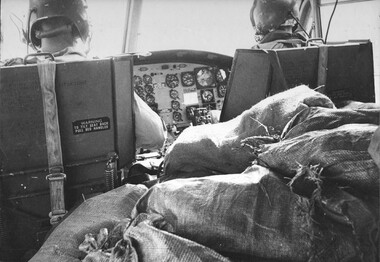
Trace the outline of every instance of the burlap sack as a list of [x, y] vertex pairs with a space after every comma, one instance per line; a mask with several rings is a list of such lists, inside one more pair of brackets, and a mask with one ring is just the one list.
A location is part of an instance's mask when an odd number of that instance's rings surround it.
[[332, 129], [338, 127], [342, 125], [354, 123], [365, 123], [374, 124], [378, 125], [380, 117], [380, 109], [359, 109], [355, 110], [351, 109], [339, 109], [320, 107], [308, 107], [303, 110], [291, 119], [285, 128], [282, 135], [282, 139], [287, 139], [296, 137], [305, 133], [311, 131], [326, 129]]
[[[362, 197], [347, 192], [341, 188], [326, 186], [319, 201], [317, 209], [317, 214], [314, 216], [315, 226], [319, 227], [319, 232], [323, 232], [322, 235], [316, 234], [313, 244], [315, 252], [311, 261], [325, 262], [326, 261], [349, 261], [372, 262], [378, 262], [379, 256], [379, 223], [378, 216], [379, 198], [377, 196], [370, 200], [370, 196], [361, 195]], [[374, 202], [372, 206], [370, 202]]]
[[378, 233], [379, 209], [379, 195], [359, 194], [350, 188], [342, 187], [326, 183], [321, 178], [321, 169], [316, 166], [300, 166], [295, 176], [288, 184], [294, 193], [307, 197], [314, 226], [313, 239], [313, 251], [308, 261], [377, 261], [379, 237]]
[[338, 108], [351, 109], [380, 109], [380, 105], [375, 103], [369, 102], [363, 102], [351, 100], [347, 100], [341, 102], [336, 105]]
[[159, 229], [153, 226], [151, 222], [146, 220], [143, 220], [135, 225], [129, 227], [124, 234], [124, 239], [129, 240], [138, 255], [138, 260], [124, 260], [126, 261], [135, 262], [139, 261], [144, 262], [171, 261], [172, 262], [207, 262], [211, 261], [220, 262], [228, 262], [231, 261], [216, 252], [204, 246], [192, 241]]
[[87, 255], [78, 248], [83, 241], [87, 233], [92, 233], [97, 234], [101, 228], [107, 228], [110, 230], [121, 220], [130, 216], [131, 211], [136, 202], [147, 190], [146, 186], [125, 185], [103, 194], [87, 200], [78, 207], [57, 226], [34, 257], [29, 261], [34, 262], [45, 262], [49, 261], [62, 262], [80, 261]]
[[254, 261], [259, 258], [276, 259], [283, 261], [307, 261], [311, 247], [311, 240], [309, 235], [312, 231], [308, 211], [302, 198], [291, 192], [288, 186], [275, 177], [268, 169], [258, 166], [254, 166], [244, 174], [219, 175], [200, 178], [177, 179], [158, 184], [152, 188], [138, 201], [132, 214], [132, 218], [141, 213], [157, 213], [162, 215], [168, 223], [172, 225], [175, 234], [206, 246], [232, 258], [245, 257], [245, 261]]
[[348, 124], [332, 129], [327, 129], [308, 132], [290, 139], [286, 139], [274, 144], [267, 144], [262, 147], [262, 152], [258, 157], [258, 163], [289, 177], [293, 177], [300, 164], [305, 166], [312, 165], [318, 165], [323, 168], [322, 176], [323, 180], [343, 186], [349, 187], [366, 193], [377, 195], [379, 192], [379, 170], [367, 150], [373, 135], [378, 126], [373, 124]]
[[[294, 193], [278, 175], [265, 168], [254, 165], [241, 174], [221, 175], [199, 178], [177, 179], [159, 184], [152, 188], [138, 201], [131, 217], [137, 217], [142, 214], [160, 214], [171, 226], [171, 231], [178, 236], [197, 242], [212, 249], [234, 261], [246, 262], [255, 261], [307, 261], [311, 262], [362, 261], [376, 261], [377, 245], [376, 233], [378, 229], [376, 220], [366, 204], [359, 199], [336, 187], [323, 189], [317, 201], [300, 196]], [[171, 250], [163, 249], [163, 252], [177, 252]]]
[[191, 127], [187, 128], [178, 138], [169, 149], [165, 157], [164, 174], [162, 181], [178, 178], [227, 173], [239, 173], [249, 166], [251, 162], [255, 157], [249, 147], [242, 145], [242, 140], [248, 137], [255, 136], [272, 136], [279, 135], [289, 120], [302, 110], [308, 107], [317, 106], [333, 108], [334, 106], [330, 99], [324, 95], [312, 90], [306, 86], [302, 85], [267, 98], [258, 103], [235, 118], [229, 121], [221, 123]]
[[[96, 236], [90, 233], [86, 234], [86, 240], [78, 247], [88, 254], [82, 261], [85, 262], [144, 262], [169, 261], [174, 262], [204, 262], [213, 261], [228, 262], [229, 260], [216, 252], [204, 246], [189, 240], [170, 233], [173, 231], [171, 225], [167, 223], [161, 215], [157, 214], [140, 213], [134, 220], [127, 219], [130, 223], [120, 222], [112, 231], [118, 234], [108, 234], [99, 241], [100, 233]], [[102, 228], [99, 233], [108, 231], [106, 228]], [[100, 242], [104, 240], [103, 246], [96, 243]], [[92, 238], [90, 242], [87, 239]]]

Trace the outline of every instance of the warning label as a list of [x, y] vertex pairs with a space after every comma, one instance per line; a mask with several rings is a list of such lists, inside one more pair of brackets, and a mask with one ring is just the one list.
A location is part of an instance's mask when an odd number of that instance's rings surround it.
[[103, 117], [99, 118], [82, 120], [77, 120], [72, 123], [73, 127], [73, 133], [74, 135], [86, 133], [101, 131], [108, 130], [110, 129], [110, 121], [109, 117]]

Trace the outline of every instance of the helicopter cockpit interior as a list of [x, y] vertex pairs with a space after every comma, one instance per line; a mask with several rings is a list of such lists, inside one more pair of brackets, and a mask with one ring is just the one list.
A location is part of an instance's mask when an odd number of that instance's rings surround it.
[[[167, 148], [189, 127], [227, 122], [265, 98], [298, 85], [305, 84], [313, 88], [323, 87], [325, 93], [336, 103], [345, 100], [355, 100], [367, 103], [380, 103], [379, 51], [380, 33], [369, 35], [365, 32], [341, 30], [345, 13], [350, 12], [350, 16], [359, 16], [354, 10], [359, 6], [371, 14], [362, 24], [374, 29], [374, 11], [379, 5], [378, 1], [340, 0], [334, 17], [336, 5], [334, 0], [302, 0], [299, 19], [310, 39], [305, 47], [275, 51], [250, 49], [256, 43], [249, 17], [252, 0], [233, 1], [225, 0], [182, 1], [130, 0], [106, 1], [87, 0], [93, 28], [91, 59], [69, 62], [56, 62], [54, 85], [56, 96], [56, 123], [59, 128], [53, 140], [60, 140], [62, 166], [56, 170], [50, 166], [46, 120], [46, 108], [42, 86], [46, 78], [41, 78], [39, 65], [23, 63], [0, 67], [0, 245], [0, 261], [28, 261], [38, 250], [55, 227], [73, 210], [88, 199], [121, 186], [128, 175], [128, 168], [139, 160], [145, 160], [145, 164], [154, 159], [162, 163]], [[26, 45], [24, 26], [28, 28], [27, 19], [28, 1], [1, 0], [1, 29], [2, 37], [0, 62], [16, 57], [24, 58], [40, 54]], [[137, 94], [162, 120], [168, 135], [164, 148], [155, 151], [136, 149], [132, 95]], [[47, 178], [54, 170], [65, 175], [57, 179]], [[150, 167], [156, 171], [161, 167], [155, 165]]]

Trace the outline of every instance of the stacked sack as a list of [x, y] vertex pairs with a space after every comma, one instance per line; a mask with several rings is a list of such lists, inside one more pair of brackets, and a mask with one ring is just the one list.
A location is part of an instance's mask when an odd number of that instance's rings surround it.
[[275, 142], [288, 122], [296, 115], [304, 109], [317, 106], [322, 107], [333, 108], [334, 106], [330, 99], [324, 95], [315, 91], [304, 85], [302, 85], [281, 93], [274, 95], [263, 100], [232, 120], [226, 122], [209, 125], [196, 126], [187, 128], [169, 148], [164, 161], [164, 176], [161, 181], [165, 181], [176, 178], [198, 177], [216, 174], [222, 174], [241, 173], [247, 168], [256, 157], [256, 152], [252, 152], [252, 147], [243, 139], [250, 138], [248, 142], [252, 143], [252, 136], [256, 145], [271, 142]]
[[[378, 248], [379, 195], [379, 169], [372, 158], [368, 151], [371, 140], [379, 124], [380, 109], [332, 109], [315, 107], [303, 110], [291, 120], [283, 133], [283, 139], [277, 143], [262, 145], [256, 163], [275, 171], [283, 177], [291, 179], [289, 184], [293, 192], [299, 195], [307, 197], [313, 205], [313, 220], [324, 228], [334, 241], [328, 241], [328, 238], [316, 239], [313, 243], [322, 249], [321, 253], [326, 260], [320, 259], [316, 261], [378, 261], [379, 252]], [[350, 250], [347, 245], [352, 240], [353, 245]], [[311, 167], [314, 172], [304, 172]], [[336, 229], [339, 233], [331, 234]]]
[[[318, 165], [323, 169], [322, 175], [325, 179], [334, 183], [340, 186], [351, 187], [364, 193], [379, 194], [379, 171], [375, 163], [367, 151], [372, 137], [378, 126], [374, 123], [378, 121], [380, 111], [365, 114], [351, 110], [329, 109], [323, 108], [314, 108], [310, 110], [311, 116], [290, 130], [282, 141], [272, 144], [268, 144], [261, 146], [261, 152], [258, 156], [258, 163], [280, 173], [288, 177], [294, 177], [298, 166], [301, 165], [305, 166]], [[351, 124], [345, 124], [350, 121], [355, 122]]]
[[[150, 249], [148, 253], [160, 255], [167, 253], [177, 253], [181, 245], [173, 235], [193, 241], [214, 250], [231, 261], [241, 262], [260, 261], [272, 262], [287, 261], [333, 262], [340, 261], [377, 261], [377, 221], [370, 207], [363, 201], [338, 188], [324, 189], [317, 199], [302, 196], [293, 191], [294, 187], [290, 187], [275, 173], [264, 167], [253, 165], [241, 174], [218, 175], [199, 178], [176, 179], [158, 184], [150, 189], [137, 203], [132, 214], [133, 220], [144, 214], [158, 214], [163, 217], [171, 232], [168, 236], [171, 244], [168, 249]], [[313, 169], [303, 168], [298, 175], [318, 178]], [[197, 257], [205, 251], [198, 249]]]
[[[190, 239], [211, 248], [236, 261], [250, 261], [261, 258], [271, 261], [377, 261], [379, 253], [378, 247], [379, 195], [379, 169], [368, 152], [370, 141], [379, 124], [380, 109], [337, 109], [327, 97], [304, 86], [300, 86], [267, 98], [228, 122], [212, 125], [192, 127], [184, 131], [169, 150], [165, 158], [165, 173], [161, 183], [149, 190], [135, 207], [134, 217], [142, 213], [159, 213], [174, 227], [174, 234]], [[210, 176], [214, 174], [236, 174], [232, 175]], [[248, 167], [248, 174], [240, 174]], [[178, 178], [200, 177], [204, 178], [179, 179]]]
[[152, 214], [156, 213], [162, 215], [167, 223], [171, 225], [172, 233], [198, 243], [214, 250], [233, 261], [282, 261], [307, 261], [313, 252], [312, 237], [314, 231], [308, 210], [308, 203], [301, 197], [291, 192], [288, 186], [272, 172], [266, 168], [257, 165], [249, 168], [242, 174], [217, 175], [198, 178], [176, 179], [155, 185], [138, 201], [132, 214], [133, 219], [144, 213]]

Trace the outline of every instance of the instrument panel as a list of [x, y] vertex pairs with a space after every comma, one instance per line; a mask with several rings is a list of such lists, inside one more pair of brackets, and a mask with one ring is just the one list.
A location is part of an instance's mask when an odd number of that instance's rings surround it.
[[162, 117], [169, 129], [173, 126], [181, 129], [198, 123], [193, 121], [195, 116], [194, 111], [202, 110], [202, 112], [216, 109], [221, 111], [226, 93], [229, 69], [197, 63], [170, 62], [168, 63], [154, 63], [150, 64], [134, 65], [133, 87], [136, 93], [156, 112]]

